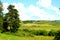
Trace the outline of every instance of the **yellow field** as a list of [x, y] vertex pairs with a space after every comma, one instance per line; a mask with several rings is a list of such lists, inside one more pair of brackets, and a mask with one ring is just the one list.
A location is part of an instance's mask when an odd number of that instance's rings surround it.
[[35, 24], [31, 23], [33, 24], [21, 24], [23, 25], [19, 28], [21, 29], [25, 29], [36, 30], [48, 30], [46, 31], [55, 30], [60, 30], [60, 27], [51, 25], [52, 24], [46, 24], [48, 23], [44, 24]]

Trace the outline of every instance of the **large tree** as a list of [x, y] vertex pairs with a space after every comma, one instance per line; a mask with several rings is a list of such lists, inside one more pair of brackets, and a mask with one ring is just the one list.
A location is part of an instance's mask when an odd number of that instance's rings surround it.
[[[9, 5], [7, 9], [10, 11], [7, 13], [6, 14], [4, 18], [5, 18], [4, 21], [5, 21], [4, 26], [6, 26], [5, 29], [10, 31], [12, 32], [16, 32], [18, 29], [20, 25], [19, 23], [20, 23], [18, 11], [16, 8], [15, 10], [13, 5]], [[9, 28], [10, 29], [8, 29], [8, 28]]]

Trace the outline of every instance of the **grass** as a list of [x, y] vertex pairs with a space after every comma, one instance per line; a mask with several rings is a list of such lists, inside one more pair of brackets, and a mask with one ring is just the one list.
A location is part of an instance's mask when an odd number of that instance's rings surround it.
[[0, 32], [0, 40], [53, 40], [54, 37], [50, 36], [52, 37], [48, 36], [41, 36], [29, 37], [21, 37], [12, 35], [8, 35], [3, 33], [2, 35]]
[[[46, 24], [48, 23], [42, 24], [32, 24], [34, 23], [30, 24], [32, 23], [28, 24], [27, 22], [27, 24], [23, 24], [21, 28], [20, 26], [20, 29], [24, 29], [35, 30], [48, 30], [46, 31], [55, 30], [60, 30], [60, 26], [56, 26], [52, 24]], [[57, 23], [56, 25], [58, 25]]]
[[19, 40], [19, 37], [11, 35], [3, 34], [0, 33], [0, 40], [17, 40], [15, 39]]
[[[25, 23], [27, 24], [22, 24], [20, 28], [19, 29], [21, 30], [17, 30], [19, 31], [15, 34], [14, 32], [13, 34], [9, 33], [0, 33], [0, 40], [53, 40], [54, 38], [54, 36], [39, 36], [33, 35], [35, 36], [31, 37], [30, 32], [26, 32], [24, 31], [35, 30], [47, 30], [45, 31], [56, 30], [54, 31], [60, 30], [60, 24], [56, 23], [55, 24], [53, 23], [43, 23], [45, 24], [41, 23], [43, 24], [30, 23]], [[29, 30], [21, 31], [24, 29], [28, 29]]]
[[36, 40], [53, 40], [54, 37], [50, 36], [37, 36], [33, 39]]

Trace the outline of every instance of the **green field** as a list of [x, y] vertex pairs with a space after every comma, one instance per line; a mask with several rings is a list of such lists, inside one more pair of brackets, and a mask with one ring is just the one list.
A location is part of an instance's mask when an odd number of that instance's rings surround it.
[[[41, 23], [23, 23], [21, 24], [19, 29], [18, 32], [14, 33], [10, 33], [8, 32], [4, 33], [0, 33], [0, 40], [53, 40], [54, 38], [54, 36], [48, 36], [38, 35], [38, 36], [31, 34], [30, 30], [31, 31], [38, 30], [47, 30], [45, 31], [56, 30], [54, 31], [60, 30], [60, 23], [58, 22], [59, 23], [53, 22], [44, 22], [46, 23], [43, 22]], [[26, 32], [26, 30], [27, 30], [27, 31]]]
[[25, 29], [36, 30], [48, 30], [46, 31], [55, 30], [60, 30], [60, 23], [53, 23], [55, 24], [49, 23], [40, 24], [42, 23], [39, 24], [35, 23], [26, 23], [28, 24], [23, 24], [21, 28], [20, 26], [20, 29]]
[[52, 37], [48, 36], [41, 36], [29, 37], [20, 37], [11, 35], [3, 34], [0, 33], [0, 40], [53, 40], [54, 37], [50, 36]]

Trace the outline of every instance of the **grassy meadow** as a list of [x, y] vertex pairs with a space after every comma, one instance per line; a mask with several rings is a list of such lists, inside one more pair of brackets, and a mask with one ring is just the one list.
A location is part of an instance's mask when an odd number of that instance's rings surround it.
[[[36, 31], [44, 30], [48, 32], [52, 30], [56, 31], [60, 30], [60, 22], [57, 22], [53, 21], [55, 22], [47, 21], [41, 21], [39, 22], [33, 22], [29, 23], [31, 22], [25, 22], [27, 23], [22, 22], [19, 29], [16, 33], [12, 33], [8, 32], [0, 33], [0, 40], [53, 40], [54, 38], [54, 36], [47, 36], [49, 35], [46, 33], [47, 35], [43, 34], [40, 35], [39, 33], [38, 35], [34, 33], [36, 33]], [[45, 32], [41, 32], [44, 33], [45, 33]]]
[[47, 36], [41, 36], [29, 37], [20, 37], [11, 35], [3, 34], [0, 33], [0, 40], [53, 40], [53, 37]]

